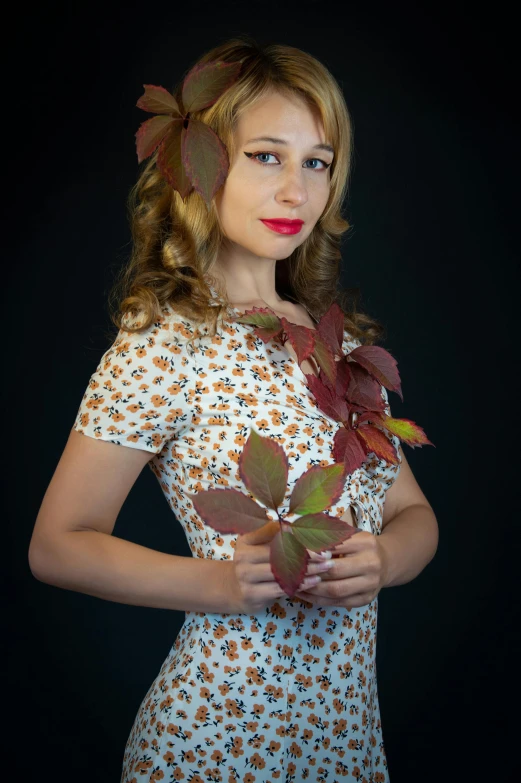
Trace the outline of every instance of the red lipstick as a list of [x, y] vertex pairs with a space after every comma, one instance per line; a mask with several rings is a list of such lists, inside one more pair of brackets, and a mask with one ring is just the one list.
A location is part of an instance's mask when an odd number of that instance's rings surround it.
[[267, 227], [276, 232], [284, 234], [295, 234], [300, 231], [304, 221], [300, 220], [278, 219], [262, 219], [261, 222], [263, 222]]

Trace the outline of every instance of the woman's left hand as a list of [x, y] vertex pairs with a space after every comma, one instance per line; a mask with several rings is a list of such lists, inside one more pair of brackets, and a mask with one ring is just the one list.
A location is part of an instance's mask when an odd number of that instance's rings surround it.
[[366, 531], [360, 531], [331, 550], [334, 564], [329, 570], [320, 574], [322, 581], [304, 591], [298, 591], [294, 595], [303, 600], [323, 606], [338, 606], [348, 609], [367, 605], [376, 597], [385, 583], [386, 560], [383, 548], [375, 535]]

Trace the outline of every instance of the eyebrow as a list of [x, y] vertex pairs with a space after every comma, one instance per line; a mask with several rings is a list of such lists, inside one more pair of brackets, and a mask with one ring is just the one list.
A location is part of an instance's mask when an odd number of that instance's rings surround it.
[[[266, 137], [258, 137], [248, 140], [246, 144], [257, 142], [267, 142], [273, 144], [277, 144], [286, 145], [289, 143], [282, 139], [271, 137], [264, 136]], [[312, 147], [312, 149], [317, 149], [327, 151], [334, 154], [334, 150], [332, 146], [328, 144], [317, 144]]]

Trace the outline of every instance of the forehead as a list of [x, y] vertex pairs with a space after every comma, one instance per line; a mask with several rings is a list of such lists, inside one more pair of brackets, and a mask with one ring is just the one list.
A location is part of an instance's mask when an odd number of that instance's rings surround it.
[[324, 141], [324, 130], [320, 113], [316, 107], [311, 105], [298, 95], [273, 91], [259, 99], [240, 114], [235, 129], [235, 135], [243, 143], [247, 142], [251, 137], [260, 135], [279, 136], [289, 139], [312, 136], [316, 141]]

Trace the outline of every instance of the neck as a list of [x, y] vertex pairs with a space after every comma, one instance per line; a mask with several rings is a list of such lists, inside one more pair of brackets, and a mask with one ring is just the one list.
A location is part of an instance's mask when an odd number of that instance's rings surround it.
[[253, 257], [245, 258], [237, 253], [229, 253], [224, 257], [218, 258], [214, 263], [209, 273], [224, 286], [228, 300], [232, 305], [262, 302], [271, 307], [275, 307], [284, 300], [277, 294], [275, 283], [276, 259]]

